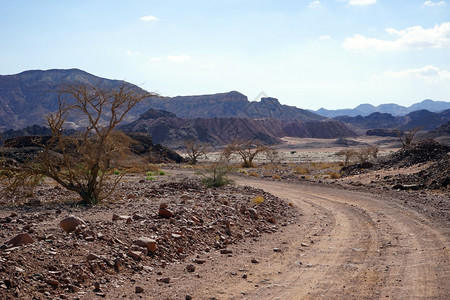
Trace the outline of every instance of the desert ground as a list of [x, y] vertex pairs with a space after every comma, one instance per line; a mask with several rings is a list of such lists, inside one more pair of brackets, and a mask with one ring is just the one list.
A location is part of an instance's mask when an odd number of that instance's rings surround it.
[[[343, 147], [329, 140], [307, 139], [288, 139], [278, 148], [281, 158], [274, 164], [260, 157], [256, 160], [257, 167], [249, 169], [236, 168], [230, 174], [234, 184], [219, 188], [204, 188], [200, 182], [207, 172], [208, 163], [217, 157], [213, 152], [197, 166], [183, 165], [159, 165], [160, 172], [150, 176], [146, 172], [126, 175], [114, 196], [99, 205], [87, 208], [77, 205], [76, 196], [59, 188], [49, 180], [42, 183], [32, 195], [3, 196], [0, 201], [0, 299], [333, 299], [448, 299], [450, 291], [450, 193], [448, 189], [401, 190], [392, 188], [391, 178], [403, 174], [414, 174], [427, 168], [427, 162], [400, 168], [393, 167], [341, 177], [332, 175], [340, 172], [341, 160], [335, 153]], [[399, 146], [395, 139], [363, 138], [355, 146], [380, 145], [380, 157], [395, 153]], [[84, 221], [73, 232], [64, 232], [59, 223], [71, 215]], [[7, 242], [20, 233], [27, 233], [34, 242], [17, 246]], [[156, 242], [156, 250], [138, 242], [143, 236]]]

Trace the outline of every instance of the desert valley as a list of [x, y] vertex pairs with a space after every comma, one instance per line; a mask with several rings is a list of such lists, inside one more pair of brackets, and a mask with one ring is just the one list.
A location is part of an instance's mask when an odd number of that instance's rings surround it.
[[446, 299], [450, 294], [450, 102], [426, 100], [408, 107], [391, 104], [376, 106], [365, 104], [353, 109], [312, 111], [281, 104], [277, 98], [265, 97], [253, 102], [237, 91], [209, 95], [164, 97], [123, 81], [101, 78], [78, 69], [32, 70], [13, 75], [0, 75], [0, 116], [1, 154], [0, 163], [0, 299], [350, 299]]

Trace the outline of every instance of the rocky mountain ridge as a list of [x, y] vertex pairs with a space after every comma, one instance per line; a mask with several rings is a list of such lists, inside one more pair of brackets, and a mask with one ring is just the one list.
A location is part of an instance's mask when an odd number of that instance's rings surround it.
[[321, 108], [313, 112], [318, 114], [329, 118], [333, 118], [341, 116], [348, 116], [352, 117], [361, 116], [363, 117], [368, 116], [374, 113], [388, 113], [394, 116], [403, 116], [407, 115], [412, 112], [420, 110], [427, 110], [431, 112], [439, 112], [450, 109], [450, 102], [442, 101], [436, 101], [429, 99], [427, 99], [420, 102], [407, 107], [399, 105], [393, 103], [383, 104], [376, 106], [369, 104], [361, 104], [354, 108], [331, 110]]

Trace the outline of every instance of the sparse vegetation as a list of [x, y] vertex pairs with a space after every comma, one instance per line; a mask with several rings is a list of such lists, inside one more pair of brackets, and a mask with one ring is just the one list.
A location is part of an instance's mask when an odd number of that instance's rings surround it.
[[[45, 176], [54, 180], [65, 189], [78, 193], [84, 204], [96, 204], [112, 193], [124, 174], [132, 167], [126, 164], [132, 139], [115, 129], [122, 121], [127, 113], [138, 103], [154, 94], [142, 92], [125, 84], [115, 90], [111, 90], [85, 85], [69, 86], [60, 92], [59, 99], [59, 109], [54, 113], [47, 116], [47, 123], [52, 133], [49, 139], [38, 144], [43, 150], [22, 164], [2, 164], [1, 169], [10, 171], [13, 176], [9, 183], [10, 187], [15, 187], [23, 185], [27, 182], [35, 182], [40, 176]], [[65, 133], [68, 119], [74, 115], [83, 117], [87, 123], [76, 135], [68, 136]], [[108, 175], [113, 174], [115, 169], [120, 167], [123, 172], [112, 178]], [[106, 190], [105, 186], [107, 182], [111, 183]]]
[[199, 158], [206, 155], [208, 151], [209, 146], [205, 143], [201, 143], [194, 139], [188, 139], [183, 142], [185, 147], [186, 153], [188, 155], [190, 163], [193, 165], [197, 164]]
[[223, 152], [223, 157], [229, 157], [233, 154], [237, 154], [242, 160], [242, 168], [249, 168], [254, 167], [253, 161], [256, 156], [260, 153], [267, 151], [268, 148], [259, 141], [239, 141], [235, 140], [226, 146]]
[[232, 180], [227, 177], [228, 173], [230, 172], [230, 168], [226, 160], [221, 156], [217, 161], [210, 165], [208, 169], [206, 174], [204, 174], [205, 178], [202, 181], [203, 185], [208, 188], [215, 187], [220, 187], [224, 186], [233, 182]]

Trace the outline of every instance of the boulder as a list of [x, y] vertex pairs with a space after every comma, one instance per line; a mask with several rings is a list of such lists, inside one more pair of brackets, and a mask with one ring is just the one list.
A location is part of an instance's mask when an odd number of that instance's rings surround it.
[[73, 216], [69, 216], [61, 221], [60, 223], [60, 227], [67, 233], [69, 233], [76, 230], [77, 227], [81, 225], [86, 225], [86, 223], [81, 219], [77, 217]]
[[6, 243], [8, 245], [12, 245], [10, 246], [14, 247], [20, 246], [26, 244], [30, 244], [34, 243], [34, 241], [32, 237], [27, 233], [23, 233], [17, 235]]

